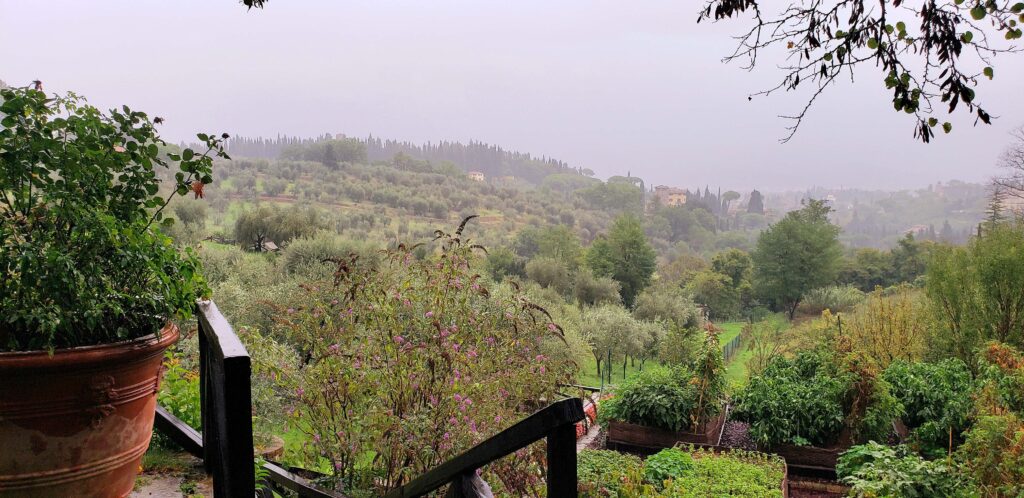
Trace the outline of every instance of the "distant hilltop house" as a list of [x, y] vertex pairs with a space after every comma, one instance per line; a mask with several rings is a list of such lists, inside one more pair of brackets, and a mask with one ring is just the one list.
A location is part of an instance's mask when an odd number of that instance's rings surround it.
[[906, 234], [912, 234], [916, 236], [920, 235], [925, 234], [929, 231], [929, 225], [917, 224], [905, 229], [904, 232]]
[[1002, 195], [999, 200], [1000, 200], [1002, 210], [1010, 212], [1019, 215], [1024, 214], [1024, 198], [1014, 195]]
[[684, 205], [687, 200], [687, 192], [683, 189], [662, 185], [654, 186], [654, 195], [661, 205], [668, 206], [677, 206]]
[[486, 177], [485, 177], [484, 173], [477, 171], [469, 171], [466, 177], [473, 181], [481, 182], [485, 181]]

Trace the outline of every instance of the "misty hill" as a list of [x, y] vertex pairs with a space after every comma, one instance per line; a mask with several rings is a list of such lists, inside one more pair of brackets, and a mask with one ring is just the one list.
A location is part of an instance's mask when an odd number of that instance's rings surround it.
[[588, 170], [571, 168], [567, 163], [553, 158], [536, 157], [528, 153], [508, 150], [496, 145], [473, 141], [467, 143], [443, 141], [436, 143], [417, 144], [371, 136], [363, 139], [325, 134], [317, 137], [307, 138], [280, 136], [276, 138], [251, 137], [235, 137], [229, 141], [228, 152], [233, 156], [254, 158], [304, 160], [320, 162], [329, 166], [341, 162], [352, 163], [390, 161], [400, 154], [415, 159], [429, 161], [437, 165], [449, 163], [463, 172], [475, 171], [483, 173], [487, 177], [515, 178], [537, 186], [551, 174], [594, 175]]

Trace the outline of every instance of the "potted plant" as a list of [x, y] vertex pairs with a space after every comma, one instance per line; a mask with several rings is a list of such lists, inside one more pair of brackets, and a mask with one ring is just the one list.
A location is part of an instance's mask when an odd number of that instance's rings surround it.
[[[188, 148], [180, 154], [165, 154], [153, 120], [126, 107], [103, 113], [73, 94], [49, 97], [37, 88], [0, 88], [0, 449], [0, 495], [5, 497], [126, 496], [131, 490], [142, 457], [150, 442], [163, 351], [179, 337], [172, 319], [190, 317], [195, 301], [207, 292], [195, 254], [177, 250], [160, 228], [172, 222], [161, 215], [172, 197], [193, 191], [198, 198], [210, 180], [212, 157], [224, 156], [221, 138], [199, 135], [208, 150], [200, 155]], [[177, 167], [170, 195], [160, 197], [158, 168]]]

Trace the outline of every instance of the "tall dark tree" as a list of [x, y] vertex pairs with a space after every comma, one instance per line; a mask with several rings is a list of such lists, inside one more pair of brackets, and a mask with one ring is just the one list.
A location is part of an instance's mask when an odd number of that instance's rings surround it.
[[747, 212], [757, 214], [764, 214], [763, 195], [756, 189], [751, 192], [749, 202], [748, 200]]

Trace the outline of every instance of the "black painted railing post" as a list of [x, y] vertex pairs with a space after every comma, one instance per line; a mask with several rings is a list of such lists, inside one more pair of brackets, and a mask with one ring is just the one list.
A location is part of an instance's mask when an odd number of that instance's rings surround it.
[[[210, 358], [209, 343], [203, 320], [198, 320], [199, 365], [200, 411], [200, 428], [202, 440], [202, 457], [205, 471], [212, 474], [214, 466], [212, 458], [211, 445], [209, 439], [213, 433], [213, 415], [207, 401], [211, 393], [210, 384]], [[197, 317], [203, 311], [197, 306]]]
[[197, 304], [200, 348], [200, 375], [203, 457], [206, 470], [213, 476], [214, 498], [253, 497], [255, 492], [255, 480], [251, 396], [251, 365], [248, 353], [214, 303], [208, 301]]
[[577, 497], [577, 464], [576, 441], [576, 428], [574, 424], [566, 424], [554, 429], [547, 437], [547, 497], [568, 497], [573, 498]]

